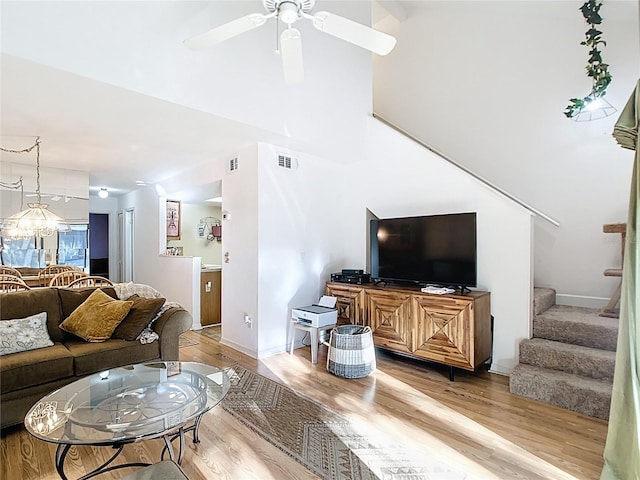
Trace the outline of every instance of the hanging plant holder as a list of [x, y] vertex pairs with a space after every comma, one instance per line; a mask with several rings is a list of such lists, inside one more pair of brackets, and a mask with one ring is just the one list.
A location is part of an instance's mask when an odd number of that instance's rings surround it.
[[564, 112], [565, 116], [576, 121], [588, 121], [606, 117], [618, 111], [603, 98], [612, 79], [608, 69], [609, 65], [603, 62], [601, 48], [607, 44], [602, 38], [602, 31], [598, 29], [603, 20], [599, 12], [603, 2], [599, 0], [587, 0], [580, 9], [589, 27], [585, 34], [585, 40], [579, 44], [589, 47], [589, 58], [586, 66], [587, 76], [592, 79], [592, 90], [588, 95], [582, 98], [572, 98]]

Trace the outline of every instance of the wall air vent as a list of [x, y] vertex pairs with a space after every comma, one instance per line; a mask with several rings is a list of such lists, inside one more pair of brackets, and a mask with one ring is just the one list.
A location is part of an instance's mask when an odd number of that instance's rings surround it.
[[290, 169], [296, 169], [298, 165], [297, 159], [289, 155], [283, 154], [278, 154], [278, 166], [283, 168]]
[[238, 170], [238, 159], [239, 158], [235, 157], [231, 159], [230, 158], [228, 165], [228, 171], [229, 173], [234, 172]]

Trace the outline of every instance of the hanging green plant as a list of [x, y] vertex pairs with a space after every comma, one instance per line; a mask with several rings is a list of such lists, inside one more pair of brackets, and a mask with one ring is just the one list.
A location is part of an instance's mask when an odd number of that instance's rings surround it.
[[580, 9], [586, 21], [589, 25], [589, 29], [586, 31], [585, 38], [580, 44], [589, 47], [589, 55], [588, 62], [586, 66], [587, 76], [592, 78], [593, 85], [591, 93], [583, 98], [572, 98], [564, 113], [569, 118], [573, 118], [592, 103], [605, 95], [606, 90], [612, 79], [612, 77], [608, 70], [609, 65], [603, 62], [600, 46], [606, 46], [606, 42], [602, 38], [602, 32], [597, 27], [603, 22], [599, 12], [603, 2], [599, 0], [589, 0], [584, 3]]

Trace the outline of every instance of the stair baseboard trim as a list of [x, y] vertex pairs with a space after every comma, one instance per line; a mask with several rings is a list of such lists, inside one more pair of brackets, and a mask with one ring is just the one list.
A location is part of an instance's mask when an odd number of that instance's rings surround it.
[[586, 296], [562, 294], [556, 293], [556, 304], [559, 305], [583, 307], [600, 309], [606, 306], [609, 300], [608, 298], [600, 297]]
[[493, 373], [505, 376], [510, 376], [511, 373], [514, 367], [513, 365], [509, 366], [501, 365], [496, 362], [492, 362], [491, 366], [488, 371], [491, 373]]

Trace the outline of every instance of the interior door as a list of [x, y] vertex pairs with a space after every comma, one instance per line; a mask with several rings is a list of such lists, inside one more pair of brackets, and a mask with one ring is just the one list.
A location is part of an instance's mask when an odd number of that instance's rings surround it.
[[122, 251], [122, 275], [121, 277], [123, 282], [130, 282], [134, 281], [133, 275], [134, 271], [134, 209], [125, 210], [123, 217], [119, 213], [119, 219], [121, 219], [121, 229], [122, 235], [121, 239]]

